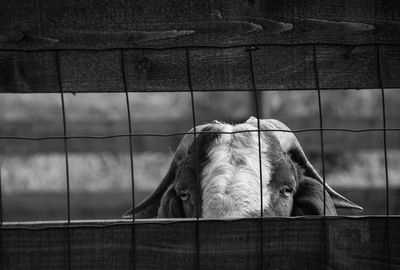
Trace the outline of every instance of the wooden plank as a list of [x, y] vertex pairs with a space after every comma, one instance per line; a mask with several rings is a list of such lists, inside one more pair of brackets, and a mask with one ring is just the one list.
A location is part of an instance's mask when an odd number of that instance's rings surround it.
[[19, 92], [59, 92], [54, 53], [48, 52], [38, 52], [33, 55], [32, 53], [20, 52], [16, 53], [8, 52], [0, 52], [0, 92], [6, 92], [10, 93]]
[[27, 0], [15, 2], [9, 0], [1, 2], [0, 9], [0, 48], [15, 49], [103, 48], [140, 47], [144, 46], [160, 48], [160, 47], [209, 45], [218, 46], [263, 43], [275, 44], [280, 43], [327, 42], [351, 43], [400, 42], [399, 3], [395, 0], [357, 0], [342, 2], [330, 0], [304, 0], [300, 1], [252, 0], [245, 1], [235, 0], [204, 1], [192, 0], [183, 3], [178, 0], [163, 0], [156, 3], [143, 0], [135, 1], [117, 1], [105, 0], [93, 2], [71, 1], [41, 1], [40, 4]]
[[126, 59], [127, 89], [132, 92], [151, 91], [188, 91], [189, 87], [186, 56], [186, 53], [184, 49], [174, 49], [172, 50], [155, 51], [149, 50], [126, 50], [125, 55]]
[[353, 47], [347, 48], [332, 46], [318, 47], [317, 54], [318, 61], [317, 64], [320, 87], [325, 88], [334, 85], [338, 88], [352, 88], [356, 89], [371, 88], [380, 88], [377, 67], [377, 50], [375, 46], [367, 47]]
[[[85, 92], [89, 91], [94, 92], [119, 92], [124, 91], [123, 81], [121, 69], [121, 53], [117, 51], [92, 51], [88, 52], [78, 51], [67, 51], [59, 54], [60, 67], [62, 86], [64, 92]], [[47, 67], [54, 69], [56, 65]]]
[[254, 65], [256, 84], [258, 89], [316, 89], [313, 62], [313, 54], [312, 47], [310, 46], [282, 47], [284, 46], [266, 47], [263, 46], [254, 52]]
[[221, 50], [215, 49], [195, 49], [190, 52], [191, 72], [193, 89], [202, 91], [203, 90], [213, 90], [217, 89], [226, 90], [252, 90], [253, 88], [251, 78], [250, 59], [249, 54], [245, 47], [237, 48]]
[[388, 88], [397, 87], [400, 83], [399, 77], [400, 72], [400, 68], [398, 68], [400, 65], [400, 46], [391, 46], [387, 47], [380, 47], [382, 53], [381, 55], [382, 71], [381, 69], [383, 82], [384, 87]]
[[[201, 220], [199, 224], [200, 269], [253, 269], [261, 266], [260, 244], [264, 246], [263, 251], [264, 269], [383, 269], [388, 267], [389, 255], [392, 269], [400, 269], [400, 217], [361, 217], [357, 218], [345, 217], [328, 217], [325, 222], [321, 217], [310, 218], [267, 218], [263, 220], [263, 239], [260, 238], [260, 219], [224, 220]], [[134, 261], [137, 269], [186, 269], [195, 267], [197, 248], [195, 237], [196, 221], [192, 220], [160, 221], [155, 220], [139, 221], [135, 226], [135, 261], [132, 256], [132, 225], [127, 222], [118, 221], [106, 222], [74, 222], [70, 231], [71, 255], [71, 265], [73, 269], [131, 269]], [[59, 224], [45, 223], [40, 230], [40, 224], [9, 224], [5, 223], [1, 231], [3, 239], [3, 269], [68, 269], [68, 230]], [[324, 258], [324, 246], [327, 252]]]
[[[318, 74], [321, 89], [348, 89], [379, 88], [377, 65], [377, 46], [317, 46], [316, 51]], [[260, 46], [253, 53], [257, 89], [277, 90], [298, 89], [316, 89], [312, 46]], [[170, 49], [161, 51], [147, 50], [124, 50], [127, 88], [129, 92], [155, 91], [189, 91], [187, 63], [184, 49]], [[227, 90], [231, 91], [240, 90], [248, 91], [253, 89], [251, 78], [250, 57], [246, 47], [225, 49], [215, 48], [191, 49], [189, 55], [193, 90], [198, 91]], [[67, 51], [59, 52], [62, 87], [65, 92], [124, 92], [120, 51], [114, 50], [109, 51]], [[12, 93], [59, 92], [55, 52], [22, 52], [0, 51], [0, 93]], [[400, 88], [400, 73], [396, 67], [400, 64], [400, 44], [391, 46], [380, 46], [383, 83], [386, 88]]]

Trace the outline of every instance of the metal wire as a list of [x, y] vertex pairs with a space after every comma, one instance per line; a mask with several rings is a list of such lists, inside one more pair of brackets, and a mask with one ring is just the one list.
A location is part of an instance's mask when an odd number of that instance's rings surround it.
[[391, 269], [391, 254], [390, 239], [389, 220], [388, 218], [390, 214], [389, 183], [388, 165], [387, 152], [387, 144], [386, 111], [385, 99], [384, 86], [382, 77], [381, 62], [381, 55], [380, 46], [378, 45], [376, 46], [377, 54], [377, 71], [378, 79], [381, 90], [382, 113], [383, 131], [384, 156], [385, 177], [386, 197], [386, 214], [385, 227], [386, 241], [388, 257], [388, 269]]
[[[67, 192], [67, 223], [64, 227], [68, 229], [68, 269], [71, 269], [71, 238], [70, 234], [71, 224], [70, 197], [70, 183], [68, 155], [68, 139], [102, 139], [124, 137], [129, 137], [132, 192], [132, 206], [134, 210], [134, 177], [133, 154], [133, 137], [149, 136], [160, 137], [165, 137], [189, 134], [193, 134], [194, 138], [197, 191], [200, 195], [200, 186], [198, 176], [198, 168], [196, 135], [209, 132], [196, 130], [196, 119], [194, 97], [194, 92], [229, 92], [234, 90], [218, 89], [193, 89], [190, 64], [190, 49], [207, 48], [221, 49], [238, 48], [246, 48], [250, 45], [241, 44], [226, 46], [175, 46], [164, 48], [140, 47], [108, 48], [86, 49], [88, 48], [70, 49], [66, 48], [60, 49], [0, 49], [0, 51], [45, 52], [54, 52], [55, 56], [57, 76], [61, 100], [63, 123], [63, 136], [30, 137], [14, 136], [0, 136], [0, 139], [25, 140], [63, 140], [66, 170]], [[398, 43], [361, 43], [357, 44], [333, 43], [294, 43], [292, 44], [252, 44], [249, 50], [252, 85], [252, 89], [242, 89], [243, 92], [254, 92], [257, 118], [257, 130], [250, 130], [231, 132], [217, 132], [223, 134], [232, 134], [246, 132], [258, 132], [258, 137], [260, 176], [261, 211], [260, 216], [261, 267], [264, 268], [263, 253], [263, 205], [261, 147], [261, 132], [273, 132], [277, 131], [297, 133], [313, 131], [319, 131], [320, 135], [323, 184], [323, 194], [324, 206], [322, 219], [324, 223], [324, 266], [328, 263], [326, 224], [326, 200], [324, 146], [324, 131], [355, 132], [383, 132], [384, 155], [385, 161], [386, 205], [386, 235], [388, 258], [388, 268], [391, 269], [391, 257], [389, 227], [390, 208], [389, 191], [389, 182], [387, 158], [387, 131], [400, 131], [400, 128], [386, 128], [386, 112], [384, 87], [382, 77], [381, 57], [380, 46], [387, 45], [398, 45]], [[84, 135], [68, 136], [67, 131], [65, 105], [60, 66], [59, 51], [105, 51], [108, 50], [121, 50], [121, 66], [127, 107], [129, 134], [118, 134], [103, 136], [90, 136]], [[188, 81], [191, 99], [192, 110], [193, 132], [163, 133], [133, 133], [126, 75], [124, 51], [129, 49], [158, 50], [185, 49]], [[383, 128], [359, 129], [323, 128], [323, 121], [321, 97], [321, 91], [347, 90], [340, 88], [321, 88], [319, 83], [316, 46], [337, 46], [377, 46], [377, 60], [379, 87], [381, 93], [382, 107]], [[269, 46], [312, 46], [315, 78], [315, 89], [258, 89], [256, 85], [254, 62], [252, 51], [257, 47], [266, 47]], [[319, 121], [319, 128], [298, 129], [289, 131], [285, 130], [264, 130], [260, 128], [260, 120], [257, 92], [262, 91], [278, 91], [286, 91], [316, 90], [318, 95]], [[196, 268], [200, 269], [200, 236], [199, 229], [200, 205], [199, 196], [197, 196], [196, 225]], [[3, 212], [1, 185], [1, 172], [0, 174], [0, 244], [2, 244]], [[135, 254], [136, 250], [135, 239], [135, 218], [133, 213], [132, 224], [133, 265], [135, 268]], [[187, 90], [175, 90], [166, 91], [158, 90], [136, 90], [131, 92], [187, 92]]]
[[[133, 89], [128, 92], [137, 93], [179, 93], [183, 92], [187, 93], [188, 89]], [[345, 88], [321, 87], [319, 91], [370, 91], [374, 90], [379, 91], [381, 90], [378, 88], [357, 88], [351, 87]], [[283, 89], [277, 88], [258, 88], [258, 91], [269, 92], [279, 91], [280, 92], [285, 91], [289, 92], [296, 91], [294, 92], [303, 91], [309, 91], [318, 90], [315, 88], [306, 88], [287, 88]], [[214, 92], [212, 93], [219, 92], [227, 93], [234, 92], [252, 92], [252, 89], [238, 89], [234, 90], [230, 89], [219, 89], [215, 88], [211, 89], [204, 89], [198, 88], [200, 89], [193, 89], [193, 92]], [[78, 94], [89, 93], [93, 94], [98, 93], [122, 93], [125, 91], [92, 91], [83, 89], [78, 92], [74, 91], [64, 91], [64, 93], [69, 93]], [[48, 94], [53, 92], [43, 91], [38, 91], [40, 90], [31, 93], [40, 94]], [[32, 94], [30, 93], [22, 92], [18, 94]], [[8, 93], [8, 92], [0, 92], [3, 93]], [[396, 87], [391, 89], [397, 89]], [[12, 93], [16, 92], [9, 92]]]
[[320, 87], [319, 80], [319, 73], [318, 69], [317, 60], [316, 48], [317, 47], [313, 46], [313, 65], [315, 82], [317, 90], [318, 102], [319, 123], [320, 129], [320, 143], [321, 155], [323, 186], [323, 224], [324, 224], [323, 228], [324, 232], [323, 234], [324, 238], [323, 245], [323, 261], [325, 266], [327, 265], [328, 261], [327, 243], [328, 239], [327, 236], [326, 213], [326, 187], [325, 164], [325, 160], [324, 155], [325, 157], [324, 144], [323, 123], [322, 107]]
[[2, 180], [1, 159], [0, 161], [0, 270], [4, 269], [3, 268], [3, 264], [4, 260], [3, 255], [3, 217], [3, 206], [2, 187]]
[[387, 148], [387, 131], [391, 129], [387, 128], [386, 112], [385, 97], [383, 81], [382, 77], [381, 64], [381, 58], [380, 53], [381, 55], [379, 44], [377, 47], [377, 63], [378, 67], [377, 68], [379, 84], [381, 89], [382, 114], [382, 118], [383, 126], [382, 130], [383, 132], [384, 155], [385, 173], [386, 198], [386, 213], [387, 217], [390, 214], [389, 203], [390, 202], [389, 197], [389, 178], [388, 169]]
[[251, 73], [251, 77], [253, 89], [256, 113], [257, 121], [258, 148], [259, 162], [259, 170], [260, 178], [259, 176], [260, 184], [260, 251], [261, 269], [264, 269], [264, 261], [263, 257], [264, 253], [264, 239], [263, 218], [263, 212], [264, 208], [263, 201], [263, 191], [262, 168], [262, 162], [261, 157], [262, 159], [261, 152], [262, 154], [261, 145], [261, 134], [259, 106], [257, 88], [255, 76], [255, 72], [253, 55], [253, 51], [257, 49], [256, 47], [252, 47], [248, 48], [250, 65]]
[[[17, 222], [8, 222], [3, 225], [3, 230], [13, 230], [17, 229], [26, 230], [36, 230], [51, 229], [68, 228], [68, 223], [57, 221], [52, 222], [25, 222], [21, 223]], [[106, 222], [110, 220], [103, 220], [98, 224], [87, 224], [86, 221], [76, 220], [71, 222], [71, 228], [102, 228], [124, 226], [130, 226], [132, 222], [118, 219], [120, 220], [114, 220], [110, 223]], [[161, 226], [165, 225], [166, 226], [173, 224], [197, 222], [196, 218], [178, 218], [174, 219], [136, 219], [136, 226], [145, 226], [149, 224], [156, 224]], [[328, 216], [324, 217], [329, 221], [334, 220], [355, 220], [382, 219], [382, 215], [370, 215], [366, 216]], [[290, 217], [268, 217], [268, 220], [282, 220], [280, 221], [288, 220], [292, 221], [317, 220], [321, 221], [325, 218], [322, 216], [292, 216]], [[231, 218], [213, 219], [201, 218], [198, 222], [218, 221], [216, 222], [227, 223], [234, 222], [239, 220], [250, 221], [254, 220], [254, 218]], [[400, 219], [400, 215], [395, 215], [390, 217], [395, 220]], [[267, 220], [266, 216], [264, 219]]]
[[[98, 136], [87, 135], [65, 136], [67, 137], [59, 136], [52, 136], [34, 137], [12, 136], [0, 136], [0, 141], [1, 139], [14, 140], [27, 140], [31, 141], [50, 140], [58, 140], [66, 138], [69, 139], [107, 139], [111, 138], [136, 137], [166, 137], [181, 136], [194, 133], [195, 132], [187, 132], [165, 133], [145, 133], [121, 134]], [[261, 132], [278, 132], [299, 133], [321, 131], [333, 131], [344, 132], [359, 133], [370, 132], [393, 131], [400, 131], [400, 128], [381, 128], [359, 129], [333, 128], [309, 128], [305, 129], [284, 130], [278, 129], [260, 129]], [[254, 132], [258, 132], [258, 130], [241, 130], [239, 131], [228, 132], [222, 131], [218, 131], [217, 134], [232, 134]], [[197, 131], [196, 133], [198, 134], [217, 133], [212, 131]]]
[[56, 67], [58, 83], [60, 93], [61, 101], [62, 116], [63, 126], [64, 149], [65, 161], [66, 171], [67, 205], [67, 212], [68, 232], [67, 236], [68, 252], [68, 269], [71, 270], [71, 241], [70, 230], [71, 232], [70, 226], [71, 222], [70, 199], [70, 187], [69, 164], [68, 152], [67, 133], [66, 116], [65, 107], [64, 96], [61, 77], [60, 63], [59, 54], [57, 51], [55, 53]]
[[135, 262], [136, 254], [136, 250], [135, 227], [135, 188], [134, 173], [133, 152], [132, 129], [131, 112], [130, 108], [129, 95], [127, 85], [125, 66], [125, 59], [124, 50], [121, 50], [121, 68], [125, 94], [128, 120], [129, 140], [130, 163], [131, 179], [131, 188], [132, 210], [132, 248], [132, 259], [133, 269], [136, 270], [136, 260]]
[[[32, 222], [24, 222], [24, 225], [16, 223], [8, 223], [3, 226], [3, 230], [13, 230], [17, 229], [24, 230], [34, 230], [32, 231], [51, 229], [68, 228], [68, 223], [62, 223], [50, 224], [42, 223], [38, 225], [33, 221], [34, 226], [30, 226]], [[185, 218], [181, 219], [145, 219], [136, 219], [136, 226], [144, 226], [150, 224], [156, 224], [160, 226], [166, 226], [173, 224], [197, 222], [196, 218]], [[85, 221], [77, 221], [77, 223], [72, 222], [70, 228], [99, 228], [114, 227], [132, 225], [130, 220], [128, 225], [126, 222], [122, 222], [119, 220], [111, 223], [97, 224], [86, 224]], [[328, 221], [349, 220], [363, 220], [374, 219], [378, 220], [382, 219], [382, 215], [370, 215], [366, 216], [327, 216], [325, 217]], [[278, 220], [283, 221], [287, 220], [294, 221], [300, 221], [308, 220], [323, 221], [324, 217], [323, 216], [293, 216], [289, 217], [264, 217], [265, 220]], [[216, 222], [227, 223], [234, 222], [239, 220], [250, 221], [255, 219], [253, 218], [228, 218], [226, 219], [199, 219], [199, 222], [218, 221]], [[400, 218], [397, 214], [390, 217], [395, 220]]]
[[187, 75], [188, 83], [190, 91], [191, 101], [192, 120], [193, 124], [193, 135], [194, 139], [193, 141], [195, 149], [195, 168], [196, 190], [197, 194], [196, 199], [196, 233], [195, 237], [196, 247], [196, 252], [195, 265], [196, 269], [200, 269], [200, 237], [199, 228], [200, 206], [200, 193], [201, 195], [200, 187], [200, 183], [198, 177], [199, 173], [198, 168], [198, 149], [196, 137], [197, 135], [196, 124], [196, 120], [195, 107], [191, 73], [190, 60], [189, 48], [186, 48], [186, 53]]
[[320, 138], [321, 160], [322, 165], [323, 185], [323, 202], [324, 200], [323, 216], [326, 216], [326, 198], [325, 194], [326, 190], [325, 170], [324, 145], [323, 121], [322, 109], [321, 94], [319, 88], [320, 88], [319, 79], [319, 74], [317, 62], [317, 58], [316, 49], [314, 45], [313, 47], [313, 59], [314, 73], [318, 99], [318, 107], [320, 134]]

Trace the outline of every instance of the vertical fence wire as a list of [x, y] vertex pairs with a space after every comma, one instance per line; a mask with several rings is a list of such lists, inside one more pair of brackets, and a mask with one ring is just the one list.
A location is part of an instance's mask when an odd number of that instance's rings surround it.
[[196, 233], [195, 237], [196, 247], [195, 269], [200, 269], [200, 239], [199, 228], [200, 206], [200, 198], [201, 194], [200, 185], [198, 177], [198, 150], [196, 138], [197, 137], [196, 122], [195, 106], [194, 97], [194, 93], [192, 83], [190, 60], [189, 48], [186, 46], [186, 54], [187, 74], [188, 84], [190, 92], [191, 100], [192, 119], [193, 125], [193, 133], [194, 139], [193, 141], [195, 149], [195, 169], [196, 193], [198, 194], [196, 197], [196, 228], [195, 226]]
[[[197, 193], [196, 200], [196, 215], [195, 238], [196, 246], [195, 265], [195, 269], [200, 270], [200, 236], [199, 227], [200, 209], [201, 203], [200, 199], [201, 193], [199, 176], [198, 163], [198, 147], [196, 139], [197, 138], [196, 119], [195, 109], [194, 94], [192, 82], [192, 78], [190, 60], [190, 48], [185, 46], [186, 60], [186, 68], [188, 84], [190, 93], [191, 101], [191, 105], [193, 128], [193, 135], [194, 139], [193, 141], [195, 149], [195, 170], [196, 192]], [[189, 11], [191, 8], [190, 1], [187, 1]], [[188, 30], [190, 27], [188, 24]]]
[[71, 222], [70, 199], [70, 186], [69, 165], [68, 150], [66, 116], [65, 107], [64, 94], [62, 84], [61, 76], [60, 59], [58, 51], [55, 51], [55, 56], [57, 76], [58, 85], [60, 93], [61, 101], [62, 116], [63, 126], [63, 133], [64, 151], [66, 171], [67, 207], [67, 223], [68, 229], [67, 227], [68, 232], [67, 236], [68, 254], [68, 269], [71, 270], [71, 234], [70, 236], [71, 228]]
[[3, 206], [2, 187], [2, 173], [1, 166], [2, 164], [0, 159], [0, 270], [4, 269], [3, 268], [4, 259], [3, 250], [3, 229], [2, 231], [3, 223]]
[[130, 163], [131, 181], [131, 188], [132, 210], [132, 231], [131, 229], [132, 237], [132, 257], [133, 269], [136, 269], [136, 263], [135, 259], [136, 253], [135, 225], [135, 187], [134, 174], [133, 151], [132, 125], [131, 117], [131, 113], [127, 83], [126, 77], [125, 60], [125, 56], [124, 49], [120, 50], [121, 61], [120, 59], [121, 65], [121, 69], [124, 87], [125, 96], [128, 120], [129, 138]]
[[324, 144], [323, 121], [322, 109], [321, 94], [319, 78], [319, 73], [317, 59], [316, 46], [314, 45], [312, 46], [313, 54], [313, 65], [315, 84], [317, 90], [318, 102], [319, 123], [320, 137], [321, 161], [322, 165], [323, 195], [323, 239], [324, 237], [323, 246], [323, 261], [325, 267], [328, 263], [327, 243], [328, 239], [327, 234], [326, 210], [326, 187], [325, 164], [325, 156]]
[[390, 210], [389, 187], [389, 178], [388, 169], [387, 146], [387, 127], [385, 98], [384, 87], [382, 76], [381, 54], [381, 50], [379, 45], [376, 46], [377, 62], [377, 69], [378, 81], [381, 92], [382, 111], [383, 131], [383, 136], [384, 158], [385, 177], [386, 197], [386, 209], [385, 230], [385, 234], [387, 254], [388, 265], [388, 269], [391, 269], [391, 256], [390, 237], [389, 222]]
[[263, 212], [264, 208], [263, 201], [263, 195], [262, 166], [262, 162], [261, 157], [262, 159], [261, 138], [260, 117], [259, 108], [258, 93], [255, 76], [255, 71], [254, 62], [253, 51], [257, 49], [255, 46], [248, 48], [250, 64], [252, 85], [256, 110], [257, 124], [258, 145], [259, 163], [259, 168], [260, 178], [259, 176], [260, 184], [260, 219], [259, 217], [260, 223], [260, 244], [261, 242], [260, 251], [261, 269], [264, 269], [264, 257], [263, 259], [264, 251], [264, 242], [263, 219]]

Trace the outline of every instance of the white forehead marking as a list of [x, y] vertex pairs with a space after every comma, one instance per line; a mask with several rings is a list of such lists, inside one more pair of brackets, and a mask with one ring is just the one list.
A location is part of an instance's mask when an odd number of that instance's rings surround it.
[[[259, 151], [258, 142], [258, 132], [248, 132], [229, 134], [220, 134], [218, 139], [211, 146], [208, 155], [208, 162], [203, 171], [201, 177], [201, 183], [203, 194], [203, 217], [208, 218], [237, 217], [242, 217], [260, 215], [261, 202], [260, 187]], [[270, 194], [267, 186], [271, 177], [271, 165], [268, 156], [262, 154], [262, 165], [263, 203], [264, 209], [268, 207], [270, 200]], [[249, 130], [255, 130], [254, 126], [245, 123], [234, 126], [227, 124], [221, 124], [217, 127], [223, 132], [231, 132]], [[261, 149], [262, 153], [268, 153], [268, 145], [261, 139]]]

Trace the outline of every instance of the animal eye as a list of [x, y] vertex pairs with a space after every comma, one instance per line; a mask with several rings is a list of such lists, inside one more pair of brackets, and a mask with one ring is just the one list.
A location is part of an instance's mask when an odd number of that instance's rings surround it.
[[294, 190], [293, 188], [285, 185], [281, 188], [280, 192], [283, 196], [287, 197], [291, 196]]
[[180, 198], [182, 201], [187, 201], [189, 198], [189, 192], [187, 191], [182, 191], [184, 190], [180, 191], [179, 192], [178, 194]]

